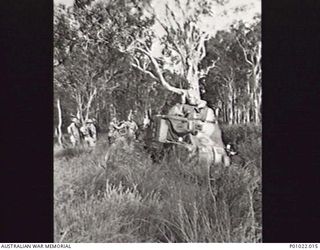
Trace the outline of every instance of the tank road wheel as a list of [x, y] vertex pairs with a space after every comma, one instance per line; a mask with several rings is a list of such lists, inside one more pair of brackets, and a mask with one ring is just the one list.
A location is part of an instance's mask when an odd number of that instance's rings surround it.
[[201, 146], [198, 151], [199, 157], [199, 165], [201, 165], [203, 167], [209, 167], [214, 161], [214, 154], [211, 147], [209, 146]]
[[223, 163], [225, 167], [229, 167], [231, 164], [231, 160], [229, 156], [228, 155], [224, 155], [222, 161], [223, 159]]

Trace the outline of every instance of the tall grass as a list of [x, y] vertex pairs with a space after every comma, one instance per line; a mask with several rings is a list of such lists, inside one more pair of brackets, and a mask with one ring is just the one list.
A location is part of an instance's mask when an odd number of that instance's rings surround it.
[[108, 147], [103, 136], [99, 141], [97, 147], [91, 151], [84, 149], [66, 149], [55, 152], [54, 174], [55, 242], [62, 242], [261, 242], [261, 130], [256, 129], [253, 133], [251, 128], [242, 128], [244, 136], [240, 137], [236, 126], [225, 130], [225, 136], [229, 142], [237, 142], [238, 150], [244, 159], [245, 165], [233, 164], [227, 168], [216, 166], [210, 184], [210, 189], [206, 177], [193, 162], [188, 162], [182, 157], [178, 157], [179, 152], [171, 152], [159, 163], [154, 163], [148, 153], [139, 144], [129, 147], [124, 144], [112, 149], [117, 157], [111, 157], [106, 164], [103, 159]]

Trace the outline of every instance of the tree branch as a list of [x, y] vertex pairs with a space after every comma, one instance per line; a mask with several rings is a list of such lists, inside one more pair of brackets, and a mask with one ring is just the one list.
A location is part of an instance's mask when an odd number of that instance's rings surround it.
[[206, 50], [205, 43], [209, 38], [208, 34], [204, 33], [203, 33], [200, 38], [198, 44], [198, 51], [197, 49], [199, 56], [199, 63], [206, 55]]
[[244, 54], [245, 61], [252, 66], [253, 65], [253, 61], [252, 63], [248, 58], [248, 54], [247, 51], [241, 43], [238, 37], [236, 38], [240, 46], [241, 47]]
[[140, 63], [138, 59], [136, 58], [133, 59], [136, 61], [136, 64], [132, 63], [131, 64], [133, 67], [149, 75], [152, 79], [157, 80], [159, 80], [153, 73], [145, 68], [142, 68], [140, 65]]
[[113, 92], [114, 90], [120, 86], [121, 85], [117, 83], [116, 85], [107, 89], [107, 91]]
[[186, 92], [186, 90], [185, 90], [171, 86], [164, 78], [160, 68], [155, 58], [147, 51], [141, 48], [137, 48], [135, 49], [141, 52], [147, 56], [148, 56], [152, 63], [155, 68], [157, 74], [159, 78], [160, 82], [164, 87], [170, 91], [171, 91], [180, 95], [185, 94]]
[[[179, 55], [184, 66], [185, 64], [185, 57], [182, 51], [179, 47], [177, 43], [176, 44], [175, 39], [172, 35], [168, 28], [157, 16], [154, 12], [154, 11], [150, 14], [153, 14], [156, 20], [161, 26], [163, 28], [167, 35], [168, 41], [173, 46], [173, 50], [177, 52]], [[177, 25], [180, 30], [183, 30], [180, 25], [174, 17], [174, 21], [176, 25]], [[166, 11], [168, 16], [168, 11], [172, 11], [168, 6], [166, 3]], [[170, 20], [168, 19], [171, 24], [172, 28], [173, 26]], [[149, 7], [153, 9], [149, 3]], [[150, 13], [149, 10], [148, 12]]]
[[201, 78], [207, 76], [210, 70], [211, 69], [215, 67], [216, 67], [216, 63], [220, 60], [220, 57], [218, 57], [217, 60], [213, 60], [211, 61], [211, 65], [208, 65], [207, 68], [202, 70], [199, 74], [200, 75], [199, 77]]

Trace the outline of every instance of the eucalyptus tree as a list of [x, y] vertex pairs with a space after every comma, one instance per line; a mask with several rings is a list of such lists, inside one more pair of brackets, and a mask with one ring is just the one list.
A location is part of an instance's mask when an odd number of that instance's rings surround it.
[[230, 30], [219, 31], [207, 44], [207, 56], [204, 60], [211, 60], [217, 57], [221, 58], [210, 72], [205, 83], [206, 93], [206, 98], [213, 100], [213, 103], [218, 106], [223, 110], [223, 117], [224, 121], [230, 124], [241, 123], [260, 122], [261, 112], [260, 108], [261, 106], [261, 37], [259, 28], [260, 26], [259, 18], [256, 19], [259, 20], [250, 25], [246, 25], [242, 22], [237, 22], [232, 25]]
[[[207, 74], [210, 68], [214, 67], [216, 61], [212, 61], [209, 65], [202, 65], [201, 62], [206, 55], [206, 43], [210, 37], [209, 33], [202, 26], [202, 17], [211, 16], [211, 12], [212, 2], [203, 0], [199, 1], [186, 1], [176, 0], [164, 4], [164, 16], [160, 15], [153, 2], [148, 1], [141, 2], [131, 1], [127, 1], [124, 6], [130, 7], [129, 13], [138, 13], [145, 18], [140, 18], [139, 29], [132, 28], [138, 25], [134, 22], [130, 21], [131, 28], [127, 29], [126, 24], [123, 29], [128, 31], [123, 33], [121, 39], [116, 45], [120, 52], [130, 55], [131, 60], [131, 66], [143, 72], [154, 81], [159, 83], [166, 89], [179, 95], [185, 96], [187, 92], [201, 99], [199, 83], [199, 79]], [[99, 41], [104, 44], [109, 40], [107, 24], [104, 24], [98, 34]], [[169, 81], [172, 74], [182, 79], [177, 84], [173, 84]]]
[[[125, 56], [113, 48], [111, 40], [106, 46], [101, 46], [98, 39], [96, 39], [100, 20], [104, 22], [111, 21], [104, 14], [102, 9], [99, 9], [99, 5], [93, 7], [89, 4], [81, 8], [70, 8], [68, 9], [58, 6], [55, 12], [55, 25], [54, 36], [55, 46], [54, 63], [55, 67], [54, 71], [55, 87], [63, 89], [72, 98], [76, 104], [76, 113], [82, 121], [93, 115], [97, 115], [102, 105], [111, 98], [111, 94], [116, 88], [120, 86], [120, 82], [125, 78], [128, 73], [128, 64]], [[110, 35], [116, 32], [115, 26], [110, 22]], [[95, 109], [91, 108], [96, 101]]]
[[242, 23], [240, 23], [236, 30], [237, 36], [237, 41], [242, 51], [243, 60], [247, 65], [247, 92], [250, 96], [251, 101], [252, 99], [253, 121], [258, 125], [261, 121], [262, 90], [262, 70], [261, 66], [262, 54], [261, 31], [261, 21], [259, 16], [256, 17], [256, 22], [249, 26], [247, 26]]

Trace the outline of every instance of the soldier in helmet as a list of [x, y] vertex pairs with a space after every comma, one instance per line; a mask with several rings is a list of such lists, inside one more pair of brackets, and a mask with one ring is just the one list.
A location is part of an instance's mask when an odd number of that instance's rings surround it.
[[204, 124], [208, 122], [210, 123], [214, 123], [217, 121], [215, 116], [213, 110], [207, 106], [207, 102], [206, 101], [199, 98], [194, 90], [193, 91], [192, 89], [187, 92], [185, 97], [186, 103], [187, 104], [183, 104], [183, 108], [182, 110], [184, 114], [184, 116], [188, 118], [189, 120], [189, 131], [193, 134], [195, 135], [201, 129]]
[[136, 133], [138, 129], [138, 125], [136, 123], [133, 119], [133, 115], [131, 110], [128, 116], [127, 126], [128, 128], [128, 134], [129, 138], [134, 139], [136, 138]]
[[96, 127], [92, 119], [87, 119], [85, 122], [85, 124], [82, 129], [82, 133], [83, 131], [85, 141], [87, 142], [90, 147], [94, 147], [96, 145], [97, 137], [97, 132]]
[[191, 110], [196, 112], [199, 113], [204, 109], [207, 108], [207, 102], [204, 100], [200, 99], [197, 95], [194, 90], [189, 90], [186, 97], [187, 105], [185, 105], [193, 108], [189, 108], [189, 110], [187, 111], [191, 112]]
[[118, 130], [120, 129], [119, 123], [116, 117], [113, 117], [109, 125], [108, 139], [109, 143], [112, 143], [114, 138], [117, 137]]
[[71, 120], [71, 124], [69, 125], [67, 129], [68, 133], [70, 136], [70, 140], [73, 147], [74, 147], [80, 144], [80, 121], [76, 118], [72, 118]]

